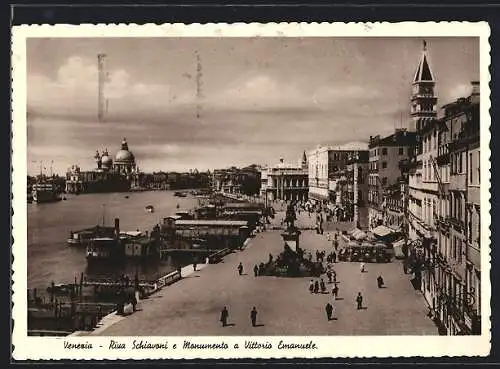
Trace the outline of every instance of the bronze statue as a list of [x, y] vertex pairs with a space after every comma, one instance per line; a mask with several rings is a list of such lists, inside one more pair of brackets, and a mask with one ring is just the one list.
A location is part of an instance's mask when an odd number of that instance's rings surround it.
[[296, 215], [294, 205], [293, 203], [290, 203], [287, 207], [285, 215], [285, 223], [287, 224], [287, 228], [290, 229], [294, 229], [295, 227], [294, 222], [296, 219]]

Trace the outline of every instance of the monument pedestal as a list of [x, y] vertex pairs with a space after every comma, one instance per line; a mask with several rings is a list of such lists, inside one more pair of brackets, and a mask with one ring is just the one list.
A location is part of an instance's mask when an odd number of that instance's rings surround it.
[[284, 241], [290, 248], [292, 250], [296, 253], [299, 247], [299, 237], [301, 232], [296, 229], [292, 229], [294, 230], [287, 230], [281, 234], [282, 237]]

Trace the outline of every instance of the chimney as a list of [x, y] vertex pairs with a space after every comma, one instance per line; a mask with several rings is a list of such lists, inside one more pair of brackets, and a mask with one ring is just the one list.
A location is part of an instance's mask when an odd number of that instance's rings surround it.
[[471, 96], [471, 102], [479, 102], [480, 96], [480, 82], [478, 81], [472, 81], [471, 83], [472, 87]]

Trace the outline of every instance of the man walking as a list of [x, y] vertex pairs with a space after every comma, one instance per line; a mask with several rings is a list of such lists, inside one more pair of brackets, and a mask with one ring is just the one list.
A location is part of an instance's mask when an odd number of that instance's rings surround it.
[[382, 276], [379, 275], [377, 278], [377, 282], [378, 288], [382, 288], [384, 284], [384, 282]]
[[257, 265], [255, 265], [253, 271], [254, 269], [254, 276], [257, 277], [258, 275], [258, 273], [259, 269]]
[[225, 327], [227, 324], [228, 315], [228, 311], [225, 305], [221, 312], [221, 314], [220, 321], [222, 322], [222, 326]]
[[331, 284], [332, 282], [332, 273], [329, 269], [326, 274], [327, 274], [328, 282], [329, 283]]
[[358, 294], [356, 298], [357, 305], [357, 309], [359, 310], [362, 309], [362, 304], [363, 298], [360, 291], [359, 293], [358, 291]]
[[325, 307], [326, 314], [327, 316], [327, 320], [330, 321], [332, 317], [333, 307], [329, 302], [328, 302]]
[[243, 272], [243, 266], [241, 262], [240, 262], [237, 269], [238, 269], [239, 275], [241, 276]]
[[335, 282], [335, 284], [332, 290], [332, 295], [335, 300], [337, 299], [338, 295], [338, 293], [339, 289], [337, 284]]
[[309, 286], [309, 290], [311, 294], [314, 293], [314, 282], [315, 281], [311, 280]]
[[253, 307], [250, 314], [252, 326], [254, 327], [256, 326], [257, 312], [256, 307]]

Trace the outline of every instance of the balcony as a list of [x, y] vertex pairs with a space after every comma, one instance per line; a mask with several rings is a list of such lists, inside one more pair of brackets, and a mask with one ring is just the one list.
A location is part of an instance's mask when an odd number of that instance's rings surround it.
[[474, 266], [480, 267], [481, 263], [481, 258], [479, 245], [474, 245], [468, 244], [466, 250], [467, 248], [466, 255], [467, 261], [471, 262]]
[[466, 175], [465, 173], [463, 174], [454, 174], [450, 176], [450, 184], [449, 186], [450, 190], [461, 191], [466, 191]]
[[450, 161], [450, 157], [449, 144], [445, 144], [438, 147], [438, 154], [436, 160], [437, 164], [440, 165], [444, 165], [449, 163]]
[[463, 233], [465, 229], [465, 225], [463, 221], [457, 219], [452, 217], [447, 217], [446, 220], [447, 223], [457, 231]]

